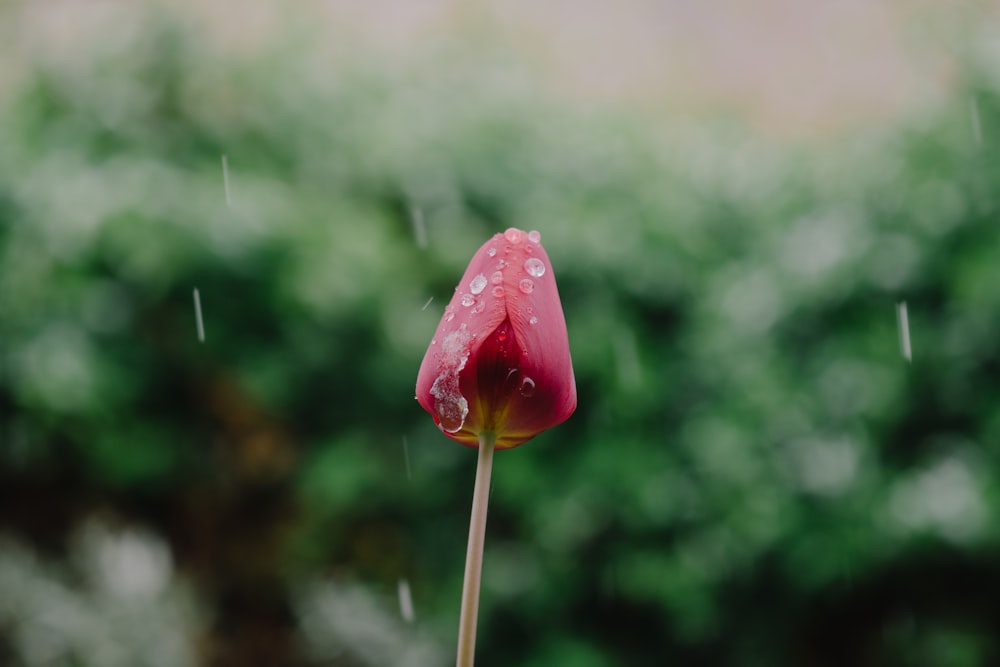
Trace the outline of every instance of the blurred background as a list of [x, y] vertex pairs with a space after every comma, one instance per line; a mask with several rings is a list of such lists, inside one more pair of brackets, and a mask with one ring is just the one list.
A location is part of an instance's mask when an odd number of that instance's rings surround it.
[[0, 4], [0, 664], [29, 666], [434, 666], [452, 663], [476, 454], [444, 438], [413, 399], [416, 369], [470, 255], [490, 235], [511, 226], [539, 230], [559, 279], [579, 387], [579, 410], [566, 424], [497, 457], [487, 539], [478, 653], [480, 665], [846, 665], [1000, 665], [1000, 45], [997, 7], [979, 2], [535, 2], [164, 2], [16, 1]]

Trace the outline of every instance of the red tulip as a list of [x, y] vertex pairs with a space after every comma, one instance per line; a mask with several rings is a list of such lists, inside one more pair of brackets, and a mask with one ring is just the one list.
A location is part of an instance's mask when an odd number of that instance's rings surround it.
[[475, 253], [437, 329], [421, 365], [416, 386], [417, 400], [447, 436], [466, 446], [478, 447], [482, 433], [496, 436], [496, 449], [512, 448], [567, 419], [576, 408], [576, 389], [564, 317], [551, 264], [539, 241], [540, 234], [512, 228], [493, 237]]

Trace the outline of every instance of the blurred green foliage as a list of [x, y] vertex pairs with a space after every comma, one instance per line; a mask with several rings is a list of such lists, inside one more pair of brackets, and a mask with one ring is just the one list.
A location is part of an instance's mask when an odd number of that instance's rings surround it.
[[[475, 455], [443, 438], [413, 399], [415, 373], [439, 315], [474, 248], [508, 226], [539, 230], [559, 277], [579, 385], [579, 410], [568, 423], [497, 459], [485, 564], [479, 656], [488, 665], [738, 664], [743, 665], [983, 665], [999, 661], [1000, 520], [1000, 232], [1000, 96], [986, 64], [971, 61], [963, 93], [899, 127], [816, 148], [771, 145], [728, 123], [665, 128], [622, 112], [572, 108], [528, 77], [511, 76], [498, 52], [459, 62], [440, 54], [384, 67], [365, 59], [328, 67], [308, 29], [249, 56], [214, 52], [196, 25], [155, 12], [105, 45], [81, 56], [38, 60], [0, 106], [0, 531], [60, 560], [76, 529], [95, 517], [144, 525], [167, 541], [179, 576], [190, 581], [204, 609], [198, 661], [214, 665], [311, 664], [295, 593], [322, 580], [357, 582], [390, 601], [401, 578], [412, 585], [420, 631], [447, 648], [454, 637]], [[901, 358], [896, 311], [906, 302], [914, 358]], [[21, 656], [9, 617], [0, 617], [0, 647]], [[322, 664], [373, 665], [359, 648]], [[93, 654], [69, 652], [51, 664], [102, 664]], [[192, 293], [199, 289], [206, 339], [197, 340]]]

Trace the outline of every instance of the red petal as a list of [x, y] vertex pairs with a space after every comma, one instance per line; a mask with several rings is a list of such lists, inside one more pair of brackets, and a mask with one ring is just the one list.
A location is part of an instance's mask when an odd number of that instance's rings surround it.
[[564, 421], [576, 408], [576, 392], [565, 322], [550, 262], [535, 233], [512, 229], [496, 235], [475, 253], [440, 323], [418, 373], [417, 398], [446, 435], [463, 444], [478, 447], [478, 434], [487, 430], [497, 434], [497, 448], [511, 448]]

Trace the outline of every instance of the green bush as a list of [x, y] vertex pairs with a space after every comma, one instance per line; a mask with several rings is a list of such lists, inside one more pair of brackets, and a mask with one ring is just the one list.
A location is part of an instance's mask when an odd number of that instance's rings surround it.
[[[393, 65], [361, 60], [323, 68], [317, 34], [281, 35], [253, 57], [213, 52], [195, 25], [152, 12], [111, 48], [35, 61], [0, 104], [0, 496], [0, 531], [57, 555], [77, 527], [96, 517], [146, 525], [166, 539], [181, 576], [199, 592], [211, 664], [239, 664], [266, 640], [274, 665], [307, 662], [295, 593], [322, 579], [356, 582], [389, 597], [404, 578], [415, 591], [418, 627], [442, 647], [453, 641], [475, 455], [442, 437], [412, 398], [416, 371], [437, 319], [473, 250], [490, 234], [512, 226], [540, 230], [559, 277], [579, 385], [579, 410], [567, 424], [497, 458], [486, 555], [479, 655], [483, 664], [983, 664], [996, 660], [1000, 442], [1000, 276], [998, 219], [1000, 96], [984, 79], [913, 123], [825, 148], [774, 146], [724, 123], [664, 127], [621, 112], [576, 110], [529, 77], [506, 79], [490, 54], [455, 62], [444, 52]], [[901, 356], [896, 311], [906, 302], [913, 362]], [[199, 291], [206, 339], [197, 340], [192, 290]], [[983, 130], [978, 143], [967, 119], [971, 99]], [[369, 664], [360, 649], [351, 648], [344, 664]], [[0, 622], [0, 646], [19, 644]], [[78, 654], [72, 664], [100, 664], [93, 655]]]

